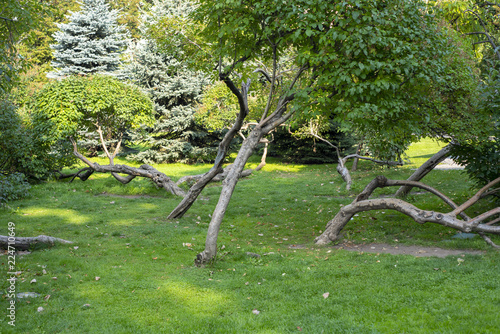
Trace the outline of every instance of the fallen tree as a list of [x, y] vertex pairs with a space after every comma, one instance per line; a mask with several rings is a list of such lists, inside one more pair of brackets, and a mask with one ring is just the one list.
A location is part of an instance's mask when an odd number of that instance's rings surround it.
[[33, 246], [37, 244], [42, 244], [53, 245], [56, 243], [71, 244], [74, 242], [44, 235], [40, 235], [36, 237], [11, 237], [0, 235], [0, 249], [12, 249], [9, 247], [14, 247], [16, 251], [23, 250], [28, 250]]
[[[486, 197], [494, 194], [500, 192], [500, 188], [493, 188], [495, 185], [500, 184], [500, 178], [494, 180], [481, 189], [467, 201], [460, 206], [456, 204], [448, 197], [431, 187], [420, 182], [399, 180], [390, 180], [383, 176], [378, 176], [367, 185], [351, 204], [341, 208], [341, 209], [332, 220], [327, 223], [325, 231], [320, 236], [315, 239], [316, 244], [325, 244], [340, 239], [340, 233], [354, 215], [360, 212], [379, 210], [395, 210], [404, 214], [410, 217], [416, 222], [421, 224], [428, 223], [434, 223], [453, 228], [463, 232], [477, 232], [486, 242], [494, 247], [498, 248], [486, 234], [493, 234], [500, 235], [500, 226], [496, 225], [500, 222], [500, 207], [495, 208], [481, 214], [473, 218], [466, 215], [464, 211], [480, 200]], [[403, 200], [394, 198], [388, 198], [368, 199], [376, 188], [390, 187], [388, 186], [406, 186], [417, 187], [426, 190], [435, 195], [451, 207], [452, 211], [445, 213], [423, 210]], [[460, 216], [461, 220], [456, 216]]]

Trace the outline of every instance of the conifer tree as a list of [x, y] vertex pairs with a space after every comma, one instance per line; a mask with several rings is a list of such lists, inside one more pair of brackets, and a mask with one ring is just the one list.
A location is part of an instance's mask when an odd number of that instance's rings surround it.
[[59, 30], [54, 34], [55, 44], [50, 46], [54, 49], [54, 59], [51, 65], [57, 70], [50, 72], [47, 76], [51, 78], [62, 78], [66, 76], [75, 74], [110, 73], [115, 72], [120, 64], [120, 55], [127, 45], [127, 35], [124, 31], [123, 27], [117, 24], [118, 10], [111, 10], [105, 0], [83, 0], [80, 12], [71, 12], [67, 17], [70, 22], [57, 24]]
[[[195, 108], [201, 97], [202, 90], [209, 83], [204, 73], [197, 73], [189, 70], [173, 56], [161, 52], [153, 40], [143, 39], [137, 43], [131, 51], [133, 61], [124, 68], [123, 75], [148, 92], [155, 105], [156, 115], [156, 122], [154, 126], [148, 129], [148, 136], [140, 138], [150, 149], [129, 157], [144, 163], [187, 162], [204, 161], [212, 160], [215, 155], [218, 143], [220, 139], [216, 133], [210, 132], [194, 121]], [[188, 13], [191, 9], [189, 2], [174, 0], [159, 0], [154, 2], [151, 12], [143, 17], [142, 32], [147, 37], [149, 27], [155, 24], [156, 18], [179, 17]]]

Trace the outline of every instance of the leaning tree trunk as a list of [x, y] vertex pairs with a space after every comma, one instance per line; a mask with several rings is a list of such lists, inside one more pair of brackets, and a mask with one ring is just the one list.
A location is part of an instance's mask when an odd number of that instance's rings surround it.
[[244, 141], [229, 173], [223, 182], [223, 185], [220, 197], [217, 205], [213, 213], [211, 221], [209, 225], [205, 246], [205, 250], [197, 255], [195, 263], [199, 265], [208, 262], [216, 256], [217, 250], [217, 240], [220, 227], [227, 208], [234, 190], [239, 179], [240, 175], [244, 168], [246, 163], [261, 139], [264, 133], [260, 126], [256, 126]]
[[[343, 207], [327, 225], [325, 230], [320, 236], [315, 239], [315, 244], [326, 244], [339, 239], [341, 231], [356, 213], [377, 210], [395, 210], [408, 216], [418, 223], [423, 224], [428, 222], [438, 224], [456, 229], [465, 232], [476, 232], [488, 243], [493, 246], [498, 248], [486, 235], [486, 233], [500, 235], [500, 226], [493, 226], [500, 222], [500, 207], [495, 208], [479, 215], [473, 218], [470, 218], [463, 212], [479, 200], [500, 191], [500, 188], [489, 190], [495, 185], [500, 183], [500, 178], [493, 181], [479, 191], [470, 199], [460, 206], [456, 205], [452, 200], [433, 188], [419, 182], [411, 181], [389, 180], [382, 176], [379, 176], [370, 182], [351, 204]], [[368, 199], [375, 189], [391, 186], [399, 186], [401, 185], [412, 186], [421, 188], [427, 190], [447, 203], [453, 210], [449, 212], [445, 213], [423, 210], [403, 200], [394, 198]], [[462, 219], [458, 219], [456, 215], [460, 215]]]
[[241, 128], [244, 120], [248, 113], [248, 104], [247, 97], [251, 81], [242, 82], [242, 87], [240, 91], [235, 85], [226, 75], [220, 77], [232, 92], [237, 96], [240, 107], [238, 115], [231, 129], [228, 131], [219, 145], [216, 160], [213, 167], [190, 188], [188, 192], [174, 210], [169, 214], [168, 219], [174, 219], [182, 217], [190, 208], [207, 184], [217, 175], [222, 172], [222, 165], [230, 146], [231, 141]]
[[[448, 144], [418, 168], [407, 180], [410, 181], [419, 181], [423, 178], [439, 164], [449, 156], [451, 150], [451, 146], [452, 145]], [[403, 197], [407, 196], [413, 187], [411, 186], [402, 186], [396, 191], [395, 197]]]
[[[181, 178], [175, 184], [180, 185], [184, 183], [193, 185], [194, 184], [200, 180], [206, 175], [204, 174], [200, 174], [196, 175], [188, 175]], [[230, 171], [232, 167], [232, 163], [224, 168], [222, 172], [218, 174], [209, 181], [212, 182], [218, 182], [222, 181], [226, 178]], [[242, 172], [240, 176], [241, 178], [246, 177], [251, 175], [254, 170], [252, 169], [247, 169]]]
[[40, 243], [43, 244], [54, 245], [57, 241], [57, 243], [70, 244], [74, 242], [62, 239], [48, 236], [44, 235], [40, 235], [36, 237], [11, 237], [0, 235], [0, 249], [8, 249], [10, 250], [12, 246], [17, 251], [22, 250], [26, 250], [30, 249], [30, 247]]
[[[351, 172], [353, 172], [357, 171], [357, 170], [359, 159], [357, 156], [356, 158], [354, 158], [351, 170]], [[361, 155], [361, 152], [363, 145], [362, 141], [358, 146], [356, 152], [357, 155]]]

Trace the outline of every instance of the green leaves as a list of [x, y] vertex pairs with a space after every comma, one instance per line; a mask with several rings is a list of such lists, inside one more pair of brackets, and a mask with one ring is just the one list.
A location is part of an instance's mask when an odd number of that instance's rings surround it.
[[3, 0], [0, 18], [0, 95], [9, 92], [19, 77], [19, 74], [28, 68], [29, 63], [27, 59], [19, 56], [18, 52], [19, 40], [22, 38], [26, 39], [33, 29], [37, 27], [40, 23], [42, 16], [47, 10], [42, 2], [23, 0]]
[[121, 82], [109, 76], [98, 75], [89, 77], [72, 77], [46, 85], [42, 91], [37, 95], [35, 103], [35, 113], [38, 126], [51, 128], [47, 138], [49, 142], [53, 142], [70, 137], [77, 137], [77, 132], [84, 127], [95, 129], [99, 126], [111, 135], [118, 135], [128, 129], [150, 124], [153, 122], [153, 108], [150, 99], [136, 87]]
[[[269, 69], [274, 61], [279, 65], [274, 68], [283, 73], [279, 89], [269, 95], [270, 101], [276, 101], [287, 96], [294, 96], [288, 107], [298, 113], [331, 117], [342, 123], [343, 127], [364, 135], [367, 141], [390, 143], [383, 148], [393, 152], [389, 145], [399, 146], [399, 152], [412, 140], [421, 136], [434, 133], [437, 127], [442, 134], [454, 134], [455, 129], [450, 122], [445, 122], [446, 114], [450, 112], [458, 119], [467, 119], [470, 106], [465, 103], [458, 104], [458, 108], [444, 101], [458, 101], [457, 92], [472, 99], [473, 87], [470, 83], [474, 79], [473, 66], [456, 72], [454, 54], [459, 54], [457, 46], [428, 9], [427, 3], [417, 0], [402, 0], [384, 1], [366, 0], [331, 2], [315, 0], [278, 1], [270, 0], [251, 0], [243, 2], [228, 0], [202, 0], [188, 20], [199, 28], [198, 42], [206, 56], [201, 58], [208, 63], [207, 68], [215, 68], [226, 75], [245, 80], [250, 76], [250, 67], [266, 65]], [[294, 71], [302, 67], [309, 69], [294, 79]], [[443, 85], [443, 77], [454, 82], [453, 88]], [[462, 75], [471, 78], [466, 80], [452, 80]], [[293, 89], [288, 90], [287, 85], [295, 79]]]

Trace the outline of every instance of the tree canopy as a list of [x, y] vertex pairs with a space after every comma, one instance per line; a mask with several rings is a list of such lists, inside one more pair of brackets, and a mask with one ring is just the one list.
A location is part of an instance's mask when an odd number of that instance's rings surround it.
[[37, 27], [40, 23], [42, 15], [47, 11], [42, 3], [26, 0], [5, 0], [2, 4], [2, 8], [0, 12], [0, 90], [0, 94], [6, 93], [11, 89], [18, 78], [20, 73], [26, 68], [28, 64], [18, 53], [18, 43], [21, 38], [28, 38], [33, 29]]
[[[271, 1], [216, 1], [200, 1], [197, 10], [190, 15], [194, 23], [190, 25], [166, 18], [157, 26], [156, 38], [169, 50], [181, 40], [188, 51], [183, 54], [187, 60], [209, 69], [216, 69], [222, 78], [258, 78], [261, 74], [252, 72], [259, 68], [267, 72], [269, 78], [273, 77], [272, 66], [273, 61], [281, 66], [275, 76], [276, 81], [271, 83], [273, 94], [287, 99], [286, 108], [297, 116], [330, 115], [347, 130], [360, 132], [381, 154], [391, 151], [391, 147], [403, 147], [421, 136], [438, 133], [452, 134], [454, 126], [444, 114], [452, 111], [454, 119], [463, 118], [462, 125], [474, 119], [468, 116], [471, 110], [467, 103], [477, 81], [470, 55], [459, 51], [450, 32], [437, 21], [423, 1], [373, 1], [367, 0], [331, 2], [303, 0], [290, 3]], [[278, 103], [277, 99], [270, 99], [270, 105]], [[459, 102], [460, 106], [449, 106], [454, 102]], [[294, 83], [292, 89], [284, 82]]]
[[37, 94], [34, 109], [37, 125], [43, 129], [48, 128], [47, 141], [55, 144], [58, 140], [72, 138], [77, 139], [79, 130], [84, 127], [94, 130], [101, 130], [116, 139], [121, 139], [125, 131], [129, 129], [138, 128], [143, 124], [151, 124], [153, 109], [152, 104], [148, 97], [137, 87], [123, 83], [111, 77], [104, 75], [96, 75], [87, 77], [73, 76], [63, 80], [49, 83]]
[[[404, 0], [384, 1], [366, 0], [327, 2], [315, 0], [301, 0], [290, 2], [282, 2], [271, 0], [201, 0], [189, 18], [173, 19], [166, 16], [155, 28], [153, 34], [164, 49], [207, 71], [212, 70], [228, 87], [238, 100], [239, 112], [235, 125], [241, 126], [243, 120], [250, 112], [248, 95], [252, 84], [261, 80], [265, 85], [267, 99], [259, 111], [258, 123], [243, 143], [231, 171], [227, 177], [209, 227], [205, 250], [197, 256], [198, 263], [210, 260], [216, 253], [216, 241], [221, 222], [240, 173], [261, 138], [281, 124], [290, 120], [300, 122], [320, 115], [338, 122], [344, 130], [362, 134], [367, 143], [378, 156], [388, 159], [397, 158], [408, 144], [423, 136], [431, 134], [468, 135], [462, 130], [472, 127], [474, 119], [485, 120], [473, 111], [472, 106], [476, 77], [471, 59], [466, 53], [460, 53], [452, 33], [434, 16], [425, 2], [418, 0]], [[169, 216], [176, 217], [191, 205], [182, 202]], [[178, 44], [183, 45], [182, 53], [178, 51]]]

